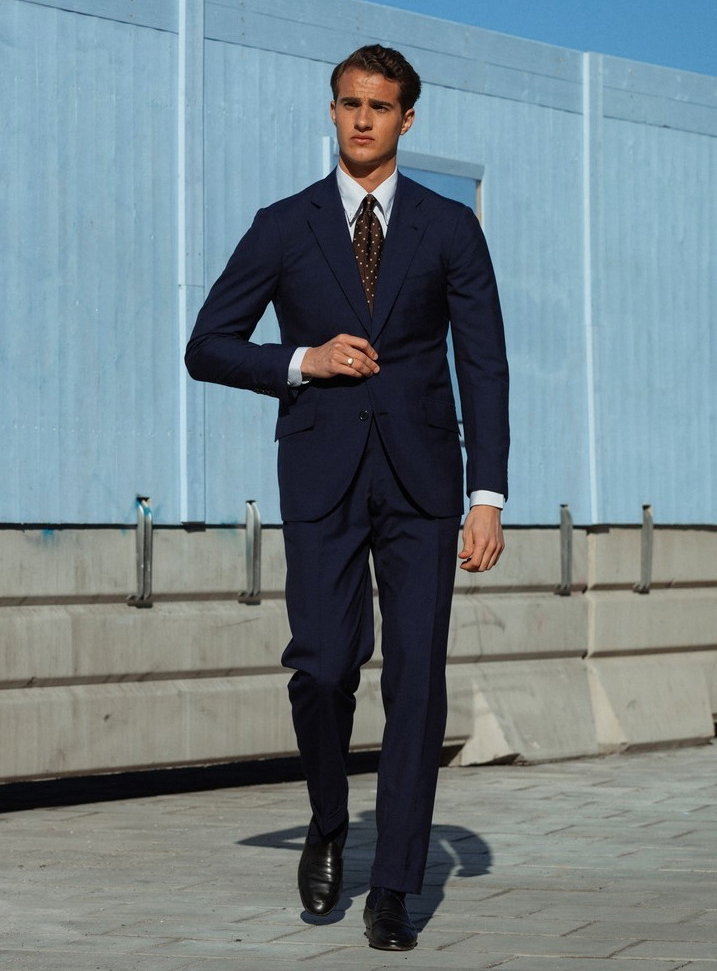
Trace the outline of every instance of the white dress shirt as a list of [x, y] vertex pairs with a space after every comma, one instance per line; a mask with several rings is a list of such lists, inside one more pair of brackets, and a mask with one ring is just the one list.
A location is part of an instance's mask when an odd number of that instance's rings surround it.
[[[339, 192], [346, 217], [348, 230], [352, 241], [355, 223], [367, 191], [338, 165], [336, 173]], [[378, 218], [385, 238], [388, 233], [390, 217], [394, 202], [399, 172], [395, 168], [393, 173], [371, 193], [377, 201], [373, 212]], [[302, 377], [301, 367], [307, 347], [298, 347], [292, 356], [289, 366], [288, 385], [297, 388], [308, 381]], [[503, 508], [505, 503], [504, 495], [487, 490], [475, 490], [470, 495], [470, 507], [481, 504]]]

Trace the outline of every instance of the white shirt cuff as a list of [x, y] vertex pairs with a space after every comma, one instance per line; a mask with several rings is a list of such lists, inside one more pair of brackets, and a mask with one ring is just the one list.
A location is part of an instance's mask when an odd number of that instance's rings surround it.
[[471, 508], [476, 505], [488, 505], [503, 509], [505, 504], [505, 497], [501, 494], [486, 490], [477, 490], [470, 493], [469, 502]]
[[303, 378], [301, 370], [303, 359], [308, 347], [297, 347], [290, 361], [288, 371], [287, 384], [291, 387], [299, 387], [304, 384], [308, 383], [309, 379]]

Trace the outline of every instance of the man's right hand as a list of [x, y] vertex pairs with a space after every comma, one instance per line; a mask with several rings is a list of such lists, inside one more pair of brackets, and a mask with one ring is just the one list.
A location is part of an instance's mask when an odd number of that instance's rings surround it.
[[340, 334], [324, 344], [307, 349], [301, 365], [301, 370], [303, 378], [329, 378], [339, 375], [357, 378], [368, 377], [379, 372], [378, 355], [365, 338], [344, 334]]

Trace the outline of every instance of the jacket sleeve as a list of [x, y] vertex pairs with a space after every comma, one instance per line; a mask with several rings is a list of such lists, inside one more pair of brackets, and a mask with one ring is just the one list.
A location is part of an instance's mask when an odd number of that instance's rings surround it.
[[509, 445], [508, 391], [509, 377], [502, 316], [495, 277], [485, 238], [476, 216], [466, 206], [458, 217], [448, 259], [448, 301], [455, 355], [455, 363], [462, 408], [467, 459], [466, 478], [467, 492], [484, 489], [508, 496], [507, 468]]
[[251, 227], [238, 244], [226, 267], [211, 289], [199, 314], [185, 353], [185, 362], [190, 375], [197, 380], [217, 383], [284, 398], [291, 394], [287, 384], [289, 364], [295, 348], [289, 345], [252, 343], [250, 338], [278, 287], [281, 269], [281, 238], [275, 216], [268, 210], [259, 210]]

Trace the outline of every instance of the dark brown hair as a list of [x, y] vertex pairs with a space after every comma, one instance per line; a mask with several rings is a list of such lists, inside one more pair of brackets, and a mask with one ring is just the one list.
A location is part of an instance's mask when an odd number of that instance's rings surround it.
[[334, 98], [336, 99], [340, 80], [344, 73], [351, 68], [357, 68], [371, 74], [380, 74], [390, 81], [397, 81], [400, 87], [399, 99], [403, 113], [414, 106], [420, 95], [421, 83], [419, 75], [399, 51], [379, 45], [368, 45], [358, 49], [335, 67], [331, 76], [331, 86]]

